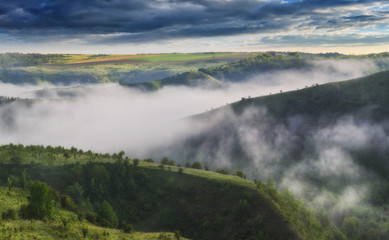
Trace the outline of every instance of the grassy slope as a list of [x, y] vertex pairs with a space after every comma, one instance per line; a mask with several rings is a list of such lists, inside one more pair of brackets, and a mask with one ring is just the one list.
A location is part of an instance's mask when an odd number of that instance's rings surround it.
[[[298, 90], [265, 96], [247, 99], [243, 99], [230, 105], [238, 113], [251, 106], [262, 106], [267, 108], [268, 112], [280, 119], [285, 119], [286, 117], [300, 114], [317, 118], [324, 117], [334, 119], [338, 116], [356, 112], [364, 109], [374, 117], [372, 118], [381, 119], [389, 116], [389, 69], [372, 75], [356, 79], [313, 86]], [[213, 114], [217, 111], [223, 111], [223, 107], [207, 113], [199, 114], [194, 117], [198, 118], [206, 117]]]
[[[339, 235], [333, 225], [322, 225], [316, 217], [316, 213], [305, 208], [303, 204], [287, 194], [279, 194], [273, 187], [265, 185], [259, 182], [255, 184], [251, 181], [245, 180], [236, 176], [226, 175], [213, 172], [188, 168], [184, 168], [183, 174], [178, 172], [179, 168], [175, 166], [166, 166], [162, 170], [158, 164], [141, 161], [138, 168], [149, 176], [150, 184], [136, 195], [138, 199], [149, 199], [149, 200], [124, 204], [121, 200], [117, 203], [115, 198], [111, 199], [111, 203], [121, 219], [134, 224], [135, 229], [143, 231], [172, 231], [179, 229], [186, 236], [197, 238], [211, 239], [213, 235], [217, 239], [244, 239], [253, 234], [253, 228], [261, 229], [261, 233], [269, 239], [313, 239], [331, 239], [335, 235]], [[9, 173], [19, 177], [22, 167], [6, 164], [10, 153], [17, 152], [22, 158], [24, 163], [36, 163], [23, 165], [32, 179], [44, 181], [58, 190], [62, 190], [67, 187], [68, 175], [67, 167], [64, 163], [68, 164], [76, 162], [85, 163], [90, 161], [99, 162], [106, 164], [115, 161], [112, 157], [83, 153], [65, 160], [60, 153], [44, 153], [38, 154], [30, 148], [19, 148], [4, 146], [0, 150], [0, 158], [2, 162], [1, 171], [7, 170], [8, 174], [3, 174], [1, 181], [5, 181]], [[127, 218], [127, 212], [131, 213], [135, 208], [143, 217], [136, 217], [139, 221], [134, 222]], [[245, 208], [249, 207], [249, 212], [242, 211], [245, 215], [244, 221], [233, 220], [240, 216], [241, 207]], [[147, 204], [149, 211], [142, 211], [143, 204]], [[153, 203], [149, 198], [157, 197], [158, 201]], [[151, 207], [151, 214], [150, 207], [157, 203], [158, 208]], [[38, 164], [45, 164], [40, 168]], [[106, 169], [110, 171], [107, 164]], [[165, 220], [161, 221], [162, 216]]]
[[[119, 230], [100, 227], [94, 225], [84, 220], [79, 220], [76, 214], [72, 212], [58, 208], [55, 211], [53, 219], [48, 221], [28, 220], [24, 220], [17, 217], [14, 219], [0, 220], [0, 239], [40, 239], [44, 240], [65, 239], [84, 239], [82, 229], [89, 229], [85, 239], [131, 239], [148, 240], [159, 239], [160, 235], [162, 234], [168, 237], [168, 239], [174, 239], [174, 234], [170, 233], [146, 233], [138, 232], [130, 234], [125, 233]], [[13, 188], [10, 192], [7, 188], [0, 186], [0, 212], [4, 212], [10, 209], [19, 210], [21, 206], [27, 203], [28, 192], [18, 188]], [[64, 224], [66, 221], [66, 227]]]

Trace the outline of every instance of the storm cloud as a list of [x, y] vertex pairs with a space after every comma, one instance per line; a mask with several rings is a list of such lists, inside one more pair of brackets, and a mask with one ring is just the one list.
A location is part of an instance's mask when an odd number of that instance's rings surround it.
[[[282, 40], [291, 40], [286, 36], [307, 35], [322, 39], [320, 34], [344, 30], [340, 36], [358, 43], [371, 43], [365, 38], [355, 37], [360, 29], [378, 27], [387, 29], [389, 1], [368, 1], [364, 0], [348, 1], [324, 1], [310, 0], [288, 1], [242, 0], [221, 1], [199, 0], [152, 0], [148, 1], [134, 0], [121, 1], [115, 0], [70, 1], [62, 0], [49, 1], [35, 0], [17, 0], [15, 1], [3, 1], [0, 5], [0, 32], [3, 41], [54, 41], [68, 39], [78, 39], [87, 44], [98, 44], [139, 43], [174, 39], [240, 35], [245, 34], [283, 34]], [[388, 39], [386, 35], [377, 39]], [[269, 39], [265, 38], [264, 43]]]

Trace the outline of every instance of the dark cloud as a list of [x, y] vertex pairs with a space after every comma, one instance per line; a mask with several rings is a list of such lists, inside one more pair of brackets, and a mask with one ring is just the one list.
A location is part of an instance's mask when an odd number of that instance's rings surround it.
[[76, 1], [62, 0], [14, 0], [0, 3], [0, 32], [16, 38], [22, 38], [27, 41], [34, 41], [45, 39], [50, 40], [59, 36], [66, 38], [82, 37], [91, 34], [100, 34], [104, 37], [95, 41], [116, 43], [127, 42], [143, 42], [168, 39], [234, 35], [250, 33], [266, 33], [291, 29], [297, 30], [309, 27], [315, 29], [326, 29], [330, 31], [341, 28], [354, 28], [383, 23], [388, 17], [388, 11], [371, 11], [367, 14], [354, 9], [348, 13], [343, 11], [341, 16], [338, 7], [349, 7], [359, 4], [363, 9], [375, 3], [389, 3], [389, 1], [357, 0], [304, 0], [288, 2], [282, 1], [248, 0], [148, 0], [80, 0]]
[[355, 35], [338, 35], [334, 36], [322, 35], [296, 36], [298, 35], [284, 35], [286, 36], [269, 37], [265, 37], [261, 39], [261, 44], [285, 45], [289, 45], [291, 44], [299, 46], [313, 46], [325, 44], [328, 45], [351, 44], [365, 45], [367, 46], [376, 44], [389, 43], [389, 36], [387, 35], [370, 36], [370, 35], [356, 37]]

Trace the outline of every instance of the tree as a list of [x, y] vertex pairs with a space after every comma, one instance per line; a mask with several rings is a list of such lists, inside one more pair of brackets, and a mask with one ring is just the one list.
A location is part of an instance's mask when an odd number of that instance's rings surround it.
[[64, 156], [66, 160], [70, 158], [70, 156], [69, 152], [66, 151], [63, 155]]
[[25, 189], [25, 188], [27, 185], [27, 176], [26, 169], [23, 169], [23, 172], [21, 173], [20, 180], [20, 184], [23, 189]]
[[118, 218], [114, 211], [113, 211], [112, 207], [108, 202], [104, 200], [100, 206], [98, 213], [98, 221], [102, 226], [109, 227], [117, 227], [118, 223]]
[[52, 193], [46, 183], [40, 182], [35, 182], [31, 184], [30, 191], [30, 195], [28, 198], [28, 204], [22, 211], [22, 215], [28, 218], [38, 219], [51, 218], [54, 206], [54, 198]]
[[77, 148], [73, 147], [71, 147], [70, 151], [72, 154], [74, 158], [75, 160], [76, 158], [77, 152], [78, 152]]
[[199, 162], [195, 161], [191, 166], [191, 168], [198, 169], [202, 169], [202, 164]]
[[12, 189], [12, 179], [10, 175], [7, 180], [8, 190], [11, 191]]
[[140, 161], [139, 159], [134, 159], [133, 162], [134, 166], [138, 166]]
[[216, 172], [222, 174], [228, 175], [229, 174], [228, 170], [227, 170], [223, 168], [221, 169], [217, 169]]
[[118, 156], [118, 159], [123, 159], [123, 157], [125, 154], [125, 152], [124, 151], [120, 151], [117, 156]]
[[76, 183], [70, 186], [66, 189], [66, 193], [75, 200], [77, 204], [81, 204], [82, 203], [84, 199], [83, 194], [84, 196], [84, 190], [82, 186], [77, 182]]
[[240, 170], [236, 170], [238, 171], [235, 171], [234, 175], [235, 175], [241, 178], [246, 179], [246, 175]]
[[360, 222], [358, 218], [354, 216], [348, 216], [350, 217], [346, 217], [343, 222], [341, 227], [342, 231], [344, 232], [349, 239], [356, 239], [360, 232]]

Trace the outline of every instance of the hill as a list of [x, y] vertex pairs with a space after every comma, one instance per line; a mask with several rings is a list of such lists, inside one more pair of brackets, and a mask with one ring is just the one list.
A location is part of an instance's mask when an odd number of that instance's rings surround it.
[[12, 188], [10, 191], [8, 188], [0, 186], [0, 197], [1, 205], [0, 210], [2, 218], [0, 218], [0, 238], [3, 239], [62, 239], [133, 239], [146, 240], [166, 239], [176, 239], [173, 233], [142, 233], [140, 232], [126, 233], [120, 230], [96, 226], [85, 220], [80, 218], [75, 213], [60, 207], [55, 209], [54, 217], [49, 220], [30, 220], [22, 219], [18, 214], [20, 208], [28, 202], [27, 197], [30, 194], [25, 190], [18, 188]]
[[99, 224], [99, 209], [103, 201], [108, 201], [119, 218], [119, 222], [125, 221], [133, 225], [135, 229], [147, 232], [179, 231], [183, 236], [196, 239], [343, 239], [342, 234], [324, 216], [305, 208], [303, 204], [295, 199], [288, 193], [278, 193], [271, 183], [266, 184], [245, 180], [241, 177], [201, 170], [176, 166], [168, 159], [164, 159], [162, 164], [157, 164], [148, 159], [142, 161], [122, 158], [123, 153], [111, 155], [80, 151], [74, 148], [70, 149], [34, 146], [7, 145], [1, 147], [0, 181], [3, 183], [11, 181], [13, 185], [21, 186], [23, 175], [29, 180], [37, 180], [45, 182], [61, 194], [68, 194], [77, 206], [72, 208], [75, 213], [93, 223]]
[[130, 83], [151, 81], [200, 68], [216, 66], [243, 59], [252, 56], [252, 53], [203, 53], [181, 54], [150, 54], [128, 55], [107, 55], [101, 54], [95, 55], [73, 54], [32, 54], [4, 53], [0, 55], [0, 81], [8, 83], [19, 84], [37, 84], [48, 83], [56, 85], [88, 84], [114, 82]]
[[389, 171], [387, 162], [389, 154], [388, 143], [389, 129], [387, 124], [389, 117], [389, 71], [384, 71], [369, 76], [352, 80], [311, 86], [300, 90], [254, 98], [245, 98], [227, 106], [187, 119], [189, 127], [197, 129], [178, 141], [173, 141], [170, 146], [154, 150], [174, 159], [178, 159], [183, 163], [197, 161], [209, 165], [211, 169], [225, 168], [229, 170], [240, 169], [252, 177], [263, 180], [269, 177], [273, 178], [278, 187], [291, 189], [308, 204], [325, 210], [339, 227], [347, 226], [350, 220], [364, 228], [354, 228], [355, 235], [347, 235], [352, 239], [358, 239], [357, 234], [362, 240], [365, 235], [370, 239], [379, 238], [389, 231], [386, 219], [389, 214], [387, 210], [389, 195], [388, 175]]
[[[385, 59], [389, 57], [389, 53], [353, 56], [343, 55], [336, 56], [323, 54], [301, 54], [297, 52], [280, 53], [270, 52], [265, 53], [260, 53], [254, 56], [231, 63], [205, 68], [200, 68], [196, 71], [187, 72], [164, 78], [163, 79], [146, 83], [142, 83], [122, 84], [132, 87], [149, 90], [156, 90], [162, 87], [166, 86], [207, 86], [208, 82], [204, 81], [212, 78], [221, 82], [217, 86], [221, 86], [223, 82], [240, 82], [252, 78], [261, 73], [268, 73], [274, 71], [286, 70], [290, 69], [299, 70], [307, 70], [313, 68], [313, 61], [327, 59], [335, 60], [354, 59], [368, 59], [377, 61], [377, 65], [380, 70], [384, 70], [389, 68], [387, 61]], [[194, 80], [197, 80], [197, 85], [193, 84]], [[206, 83], [202, 85], [203, 81]]]

